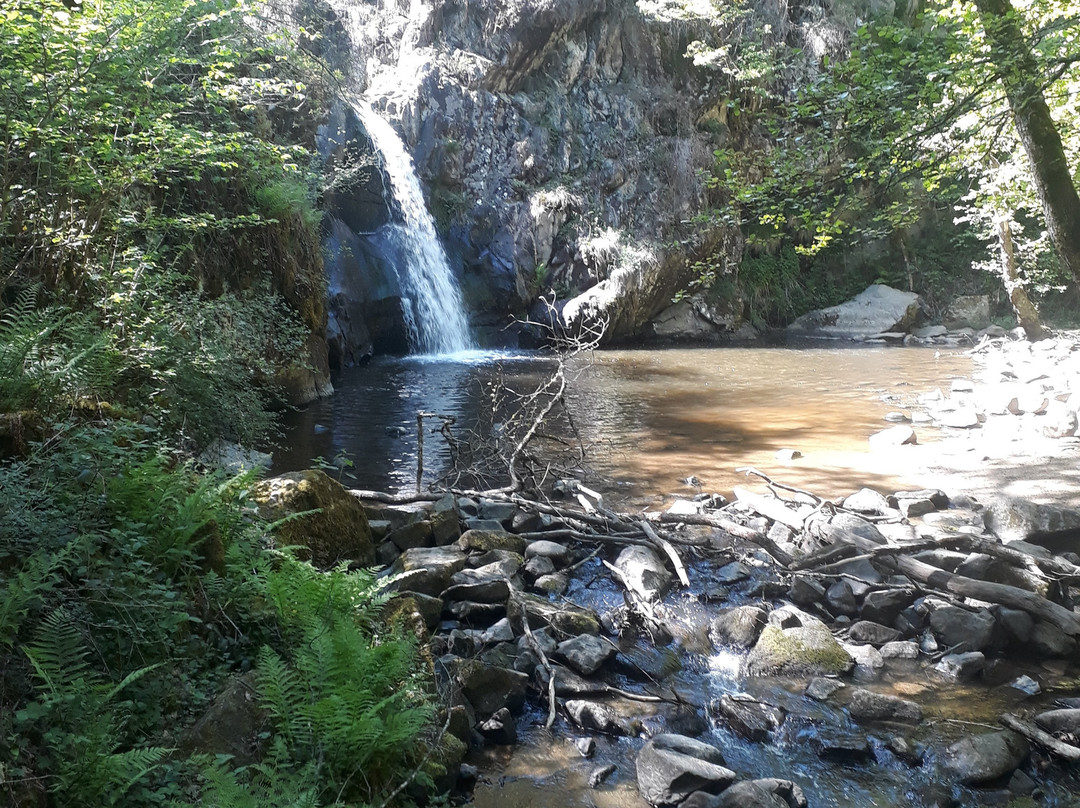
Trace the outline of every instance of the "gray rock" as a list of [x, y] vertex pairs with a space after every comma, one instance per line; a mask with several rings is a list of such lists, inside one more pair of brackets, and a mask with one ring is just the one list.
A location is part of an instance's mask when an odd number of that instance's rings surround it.
[[891, 695], [882, 694], [856, 687], [852, 692], [848, 709], [852, 719], [860, 723], [880, 721], [890, 721], [912, 723], [920, 723], [923, 717], [922, 708], [915, 702]]
[[859, 491], [846, 497], [843, 501], [843, 507], [860, 513], [872, 515], [882, 515], [887, 513], [892, 509], [884, 495], [872, 489], [864, 488]]
[[583, 737], [574, 740], [574, 745], [578, 752], [582, 757], [587, 759], [592, 757], [595, 753], [596, 745], [595, 739], [591, 737]]
[[504, 530], [499, 526], [493, 529], [483, 529], [472, 527], [461, 535], [457, 543], [460, 549], [484, 552], [495, 550], [506, 550], [520, 555], [524, 555], [526, 544], [525, 540]]
[[404, 551], [397, 559], [390, 571], [395, 574], [406, 574], [395, 586], [400, 591], [410, 591], [437, 597], [447, 588], [453, 575], [465, 568], [466, 556], [457, 549], [446, 547], [444, 548], [414, 548]]
[[1080, 512], [1073, 510], [1035, 503], [1015, 498], [999, 497], [988, 503], [984, 512], [987, 528], [1003, 541], [1026, 540], [1035, 533], [1060, 531], [1080, 528]]
[[858, 613], [858, 606], [849, 580], [838, 580], [831, 585], [826, 592], [825, 604], [832, 614], [852, 616]]
[[512, 503], [499, 500], [487, 499], [480, 499], [478, 504], [479, 506], [479, 517], [483, 519], [496, 521], [500, 523], [510, 521], [513, 517], [516, 511], [516, 505]]
[[556, 566], [551, 558], [544, 556], [534, 556], [525, 561], [524, 572], [529, 579], [535, 580], [546, 575], [550, 575], [556, 572]]
[[766, 623], [767, 616], [764, 610], [759, 607], [748, 605], [721, 610], [710, 626], [710, 637], [716, 647], [733, 646], [739, 648], [751, 648], [757, 640]]
[[899, 639], [901, 634], [898, 630], [866, 620], [862, 620], [852, 624], [848, 631], [849, 638], [855, 643], [868, 644], [879, 647]]
[[1039, 621], [1035, 625], [1028, 639], [1028, 645], [1039, 657], [1070, 658], [1075, 655], [1077, 647], [1076, 640], [1064, 633], [1061, 629], [1047, 622]]
[[936, 507], [933, 502], [928, 499], [904, 499], [899, 501], [899, 509], [904, 517], [910, 519], [924, 516], [937, 511]]
[[921, 301], [917, 294], [894, 289], [884, 285], [874, 284], [851, 300], [841, 305], [811, 312], [796, 319], [788, 328], [789, 332], [855, 339], [873, 337], [884, 332], [907, 332], [915, 323], [921, 311]]
[[992, 614], [986, 609], [974, 612], [954, 606], [944, 606], [934, 610], [930, 616], [930, 626], [936, 638], [941, 646], [959, 652], [984, 650], [991, 644], [995, 622]]
[[687, 500], [676, 500], [666, 511], [667, 514], [684, 516], [694, 515], [698, 515], [701, 509], [698, 503]]
[[509, 600], [507, 608], [508, 616], [517, 631], [522, 627], [523, 617], [527, 617], [530, 627], [535, 631], [536, 627], [548, 626], [557, 632], [570, 636], [581, 634], [591, 634], [598, 635], [600, 631], [600, 622], [595, 612], [567, 603], [554, 603], [530, 594], [524, 594]]
[[985, 656], [981, 652], [973, 651], [959, 654], [949, 654], [943, 657], [934, 667], [944, 677], [955, 681], [963, 682], [970, 681], [980, 675], [985, 667]]
[[509, 581], [496, 564], [490, 567], [479, 569], [463, 569], [451, 577], [451, 585], [442, 594], [443, 601], [470, 601], [491, 604], [505, 604], [510, 592]]
[[445, 666], [453, 682], [460, 687], [462, 693], [475, 710], [478, 716], [489, 717], [505, 707], [513, 714], [517, 714], [524, 706], [529, 677], [517, 671], [499, 667], [490, 667], [477, 660], [454, 658], [444, 662]]
[[884, 659], [905, 659], [912, 660], [918, 658], [920, 651], [918, 644], [911, 641], [895, 641], [887, 643], [881, 647], [880, 652]]
[[824, 600], [826, 590], [818, 581], [808, 575], [798, 575], [793, 578], [792, 584], [788, 591], [788, 599], [800, 606], [809, 607]]
[[559, 596], [565, 594], [569, 587], [569, 578], [565, 572], [560, 572], [541, 576], [533, 582], [532, 587], [534, 591], [541, 592], [548, 595]]
[[825, 701], [838, 691], [846, 687], [844, 683], [834, 679], [823, 677], [814, 677], [809, 683], [803, 693], [809, 698], [819, 701]]
[[238, 444], [220, 439], [216, 439], [198, 456], [198, 462], [203, 465], [224, 470], [227, 474], [236, 475], [255, 469], [270, 469], [272, 462], [272, 454], [246, 448]]
[[615, 764], [606, 764], [595, 769], [591, 772], [588, 779], [589, 787], [595, 789], [609, 778], [617, 770]]
[[477, 725], [477, 729], [484, 738], [491, 743], [499, 745], [508, 745], [517, 743], [518, 736], [515, 723], [508, 708], [501, 708], [488, 718]]
[[645, 601], [654, 601], [659, 599], [666, 593], [672, 582], [672, 577], [657, 554], [650, 549], [639, 545], [632, 545], [621, 551], [614, 564], [621, 574], [625, 585]]
[[1028, 742], [1023, 736], [1011, 731], [1002, 731], [964, 738], [945, 749], [941, 757], [943, 768], [965, 785], [977, 785], [995, 780], [1011, 773], [1023, 762], [1030, 750]]
[[937, 419], [942, 426], [957, 429], [970, 429], [977, 428], [980, 424], [978, 413], [974, 407], [961, 407], [954, 410], [940, 413]]
[[688, 737], [670, 734], [660, 734], [648, 741], [639, 753], [636, 763], [638, 787], [642, 797], [653, 805], [674, 805], [682, 802], [694, 792], [718, 794], [736, 782], [736, 774], [725, 767], [725, 761], [720, 751], [714, 747]]
[[550, 559], [556, 568], [561, 568], [570, 563], [572, 557], [569, 548], [565, 545], [551, 541], [539, 540], [530, 543], [525, 551], [525, 557], [527, 561], [534, 557], [542, 557]]
[[504, 529], [502, 523], [496, 520], [477, 518], [466, 518], [465, 521], [466, 532], [473, 530], [488, 533], [498, 533]]
[[748, 579], [751, 574], [749, 569], [743, 564], [739, 562], [732, 562], [716, 570], [712, 576], [714, 581], [721, 584], [733, 584]]
[[808, 802], [801, 788], [791, 781], [769, 778], [736, 783], [723, 792], [715, 802], [711, 803], [716, 808], [807, 808]]
[[474, 626], [489, 626], [496, 621], [504, 617], [506, 613], [505, 603], [485, 603], [463, 600], [446, 600], [444, 608], [444, 612], [465, 623]]
[[771, 732], [779, 727], [785, 719], [785, 711], [778, 707], [749, 698], [744, 699], [725, 694], [713, 703], [713, 707], [716, 711], [735, 732], [750, 741], [763, 742], [768, 740]]
[[917, 591], [913, 588], [871, 591], [864, 598], [861, 613], [861, 619], [885, 625], [892, 625], [902, 610], [913, 603], [917, 596]]
[[1037, 715], [1035, 719], [1038, 726], [1047, 732], [1056, 735], [1067, 735], [1073, 738], [1080, 738], [1080, 709], [1074, 708], [1065, 708], [1046, 711]]
[[615, 655], [616, 649], [611, 643], [599, 637], [593, 635], [583, 634], [560, 643], [557, 648], [557, 654], [563, 658], [572, 669], [585, 676], [589, 676], [595, 673], [603, 666], [606, 661]]
[[633, 722], [625, 719], [609, 706], [595, 701], [576, 699], [566, 700], [564, 707], [569, 718], [578, 726], [585, 730], [620, 736], [633, 736], [638, 734], [640, 728]]
[[948, 307], [942, 318], [943, 324], [951, 330], [962, 328], [983, 329], [990, 325], [990, 304], [988, 295], [960, 295]]
[[785, 610], [796, 624], [785, 628], [772, 624], [765, 627], [750, 653], [747, 663], [749, 675], [818, 675], [843, 673], [851, 669], [854, 661], [835, 639], [827, 626], [819, 620], [791, 609]]
[[828, 727], [822, 727], [810, 740], [810, 746], [822, 759], [839, 763], [862, 763], [874, 760], [873, 751], [865, 734], [855, 731], [849, 731]]
[[880, 652], [870, 644], [842, 644], [843, 648], [852, 658], [857, 670], [865, 674], [876, 674], [885, 664], [884, 659]]

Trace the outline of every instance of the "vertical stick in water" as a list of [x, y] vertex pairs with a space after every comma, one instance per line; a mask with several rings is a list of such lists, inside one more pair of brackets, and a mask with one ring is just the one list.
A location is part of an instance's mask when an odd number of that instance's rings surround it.
[[469, 334], [460, 291], [436, 232], [433, 219], [427, 209], [413, 162], [402, 140], [388, 123], [365, 104], [359, 104], [356, 110], [376, 148], [381, 154], [394, 198], [403, 218], [402, 224], [393, 226], [398, 237], [406, 266], [397, 268], [402, 295], [402, 305], [412, 352], [424, 354], [449, 354], [475, 347]]

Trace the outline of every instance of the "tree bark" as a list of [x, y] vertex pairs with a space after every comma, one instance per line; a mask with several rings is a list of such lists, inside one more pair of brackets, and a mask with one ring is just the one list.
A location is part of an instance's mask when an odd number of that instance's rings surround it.
[[1021, 141], [1031, 163], [1037, 192], [1042, 204], [1048, 233], [1064, 266], [1080, 284], [1080, 198], [1071, 176], [1060, 136], [1045, 100], [1041, 83], [1043, 72], [1027, 43], [1010, 0], [974, 0], [990, 45], [992, 61], [1003, 85]]
[[1024, 330], [1029, 340], [1036, 341], [1046, 337], [1047, 333], [1041, 322], [1037, 308], [1024, 289], [1017, 264], [1009, 219], [1000, 216], [995, 223], [997, 231], [1003, 285], [1008, 295], [1019, 324]]

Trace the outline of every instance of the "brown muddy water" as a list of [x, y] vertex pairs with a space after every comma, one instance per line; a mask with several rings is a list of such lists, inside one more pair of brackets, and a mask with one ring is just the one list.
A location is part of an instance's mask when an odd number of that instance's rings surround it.
[[[886, 456], [869, 454], [867, 437], [886, 426], [885, 413], [902, 409], [915, 395], [971, 373], [971, 360], [960, 352], [920, 348], [812, 347], [745, 347], [600, 351], [574, 360], [570, 366], [567, 401], [583, 443], [591, 482], [624, 506], [656, 504], [666, 496], [696, 493], [682, 481], [694, 474], [705, 490], [726, 493], [747, 480], [735, 469], [752, 465], [785, 481], [831, 497], [868, 485], [893, 490], [919, 483]], [[539, 354], [468, 353], [455, 361], [410, 358], [378, 359], [336, 379], [337, 394], [291, 416], [282, 450], [275, 453], [275, 473], [306, 468], [316, 456], [328, 461], [343, 454], [353, 463], [351, 486], [399, 492], [414, 489], [417, 457], [416, 412], [423, 411], [455, 416], [459, 434], [484, 421], [490, 406], [489, 385], [497, 380], [522, 393], [547, 376], [554, 364]], [[437, 479], [446, 469], [450, 456], [440, 436], [425, 436], [425, 483]], [[803, 457], [787, 463], [774, 459], [777, 450], [797, 449]], [[565, 420], [552, 428], [569, 437]], [[931, 430], [920, 441], [935, 440]]]

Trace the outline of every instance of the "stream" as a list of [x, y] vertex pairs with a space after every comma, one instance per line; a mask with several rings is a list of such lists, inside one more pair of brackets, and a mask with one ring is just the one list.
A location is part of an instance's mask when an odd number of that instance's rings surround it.
[[[567, 403], [587, 454], [588, 483], [625, 511], [652, 507], [705, 490], [729, 495], [734, 486], [748, 484], [737, 468], [751, 465], [789, 483], [832, 498], [867, 486], [886, 492], [923, 487], [916, 473], [868, 450], [867, 437], [888, 426], [887, 413], [906, 410], [918, 394], [972, 374], [972, 360], [961, 352], [918, 348], [817, 346], [602, 351], [573, 361], [568, 369]], [[718, 609], [771, 599], [769, 569], [746, 554], [749, 578], [718, 584], [713, 560], [686, 558], [692, 586], [669, 595], [664, 604], [676, 639], [665, 648], [624, 633], [608, 681], [625, 690], [649, 689], [641, 671], [650, 671], [689, 703], [707, 706], [724, 695], [744, 695], [786, 709], [788, 718], [767, 744], [744, 740], [708, 709], [679, 716], [668, 707], [617, 698], [608, 701], [621, 715], [641, 720], [647, 735], [663, 731], [696, 734], [721, 750], [727, 765], [742, 779], [778, 776], [801, 785], [813, 808], [914, 805], [1075, 805], [1076, 780], [1053, 763], [1033, 795], [1021, 797], [1005, 788], [957, 789], [940, 781], [935, 751], [968, 734], [993, 730], [1000, 712], [1052, 706], [1055, 694], [1072, 694], [1077, 671], [1063, 661], [994, 660], [977, 683], [946, 682], [916, 660], [895, 659], [873, 674], [857, 672], [851, 684], [920, 702], [926, 719], [902, 734], [911, 743], [928, 749], [922, 765], [910, 766], [888, 749], [889, 729], [868, 731], [876, 763], [840, 763], [822, 759], [811, 747], [821, 732], [855, 729], [839, 701], [816, 702], [803, 695], [806, 679], [742, 676], [743, 654], [714, 650], [707, 631]], [[288, 448], [275, 454], [275, 474], [347, 456], [347, 486], [400, 492], [414, 489], [417, 464], [416, 412], [453, 416], [459, 436], [486, 423], [492, 387], [525, 393], [550, 374], [554, 363], [541, 355], [470, 352], [450, 361], [413, 357], [375, 360], [336, 379], [337, 394], [290, 416], [285, 439]], [[634, 761], [645, 739], [596, 735], [596, 754], [584, 759], [572, 741], [587, 734], [561, 721], [545, 731], [546, 710], [533, 703], [518, 720], [519, 744], [475, 749], [470, 759], [481, 773], [471, 800], [479, 808], [529, 807], [646, 808], [635, 779]], [[565, 598], [603, 615], [618, 609], [624, 597], [596, 557], [577, 570]], [[451, 459], [445, 443], [430, 433], [425, 436], [424, 484], [440, 479]], [[1009, 684], [1024, 674], [1043, 682], [1043, 694], [1031, 698]], [[615, 766], [608, 778], [594, 788], [589, 777], [602, 766]], [[796, 449], [802, 457], [784, 462], [775, 457], [783, 449]], [[920, 442], [937, 440], [934, 430], [920, 431]]]

